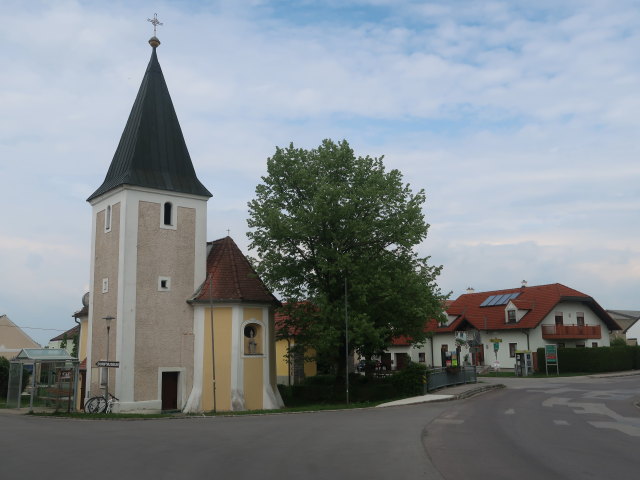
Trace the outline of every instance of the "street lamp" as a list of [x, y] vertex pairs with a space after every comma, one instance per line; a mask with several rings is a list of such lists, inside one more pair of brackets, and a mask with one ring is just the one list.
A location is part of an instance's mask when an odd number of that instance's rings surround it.
[[108, 401], [109, 377], [109, 369], [108, 365], [109, 359], [110, 334], [110, 327], [111, 323], [115, 318], [111, 316], [102, 317], [105, 321], [107, 332], [107, 339], [106, 358], [107, 364], [106, 371], [105, 394], [105, 401]]

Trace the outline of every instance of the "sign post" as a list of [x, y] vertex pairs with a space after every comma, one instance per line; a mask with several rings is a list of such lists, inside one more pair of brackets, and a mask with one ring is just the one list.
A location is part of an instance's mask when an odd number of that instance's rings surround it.
[[553, 344], [548, 344], [550, 345], [545, 345], [545, 355], [546, 375], [549, 376], [549, 366], [555, 366], [556, 370], [556, 374], [559, 375], [559, 366], [557, 350], [557, 345]]
[[498, 360], [498, 353], [502, 339], [500, 338], [493, 338], [489, 341], [493, 343], [494, 349], [495, 359], [494, 368], [496, 375], [500, 368], [500, 364]]

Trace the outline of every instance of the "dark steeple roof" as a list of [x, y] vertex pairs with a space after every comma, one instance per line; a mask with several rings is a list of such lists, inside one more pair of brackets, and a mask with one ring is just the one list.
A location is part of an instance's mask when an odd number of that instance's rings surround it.
[[141, 85], [118, 146], [103, 184], [87, 199], [89, 201], [121, 185], [130, 185], [210, 197], [213, 196], [197, 178], [162, 71], [157, 58], [156, 48], [159, 43], [154, 36], [150, 41], [153, 51]]

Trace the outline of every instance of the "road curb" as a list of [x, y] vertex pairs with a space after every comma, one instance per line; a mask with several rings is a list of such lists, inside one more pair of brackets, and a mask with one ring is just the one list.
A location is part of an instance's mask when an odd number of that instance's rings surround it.
[[506, 388], [505, 384], [491, 384], [489, 385], [485, 385], [471, 389], [456, 395], [454, 395], [454, 399], [464, 399], [472, 397], [492, 390]]

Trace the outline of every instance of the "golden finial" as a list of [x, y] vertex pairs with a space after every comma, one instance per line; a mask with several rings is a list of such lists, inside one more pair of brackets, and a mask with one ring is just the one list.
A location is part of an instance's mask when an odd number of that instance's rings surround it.
[[149, 43], [153, 48], [157, 48], [160, 44], [161, 43], [157, 37], [156, 36], [156, 30], [158, 25], [162, 25], [164, 24], [160, 22], [157, 17], [157, 13], [154, 13], [154, 18], [152, 19], [146, 19], [153, 24], [154, 28], [154, 33], [153, 37], [150, 38]]

